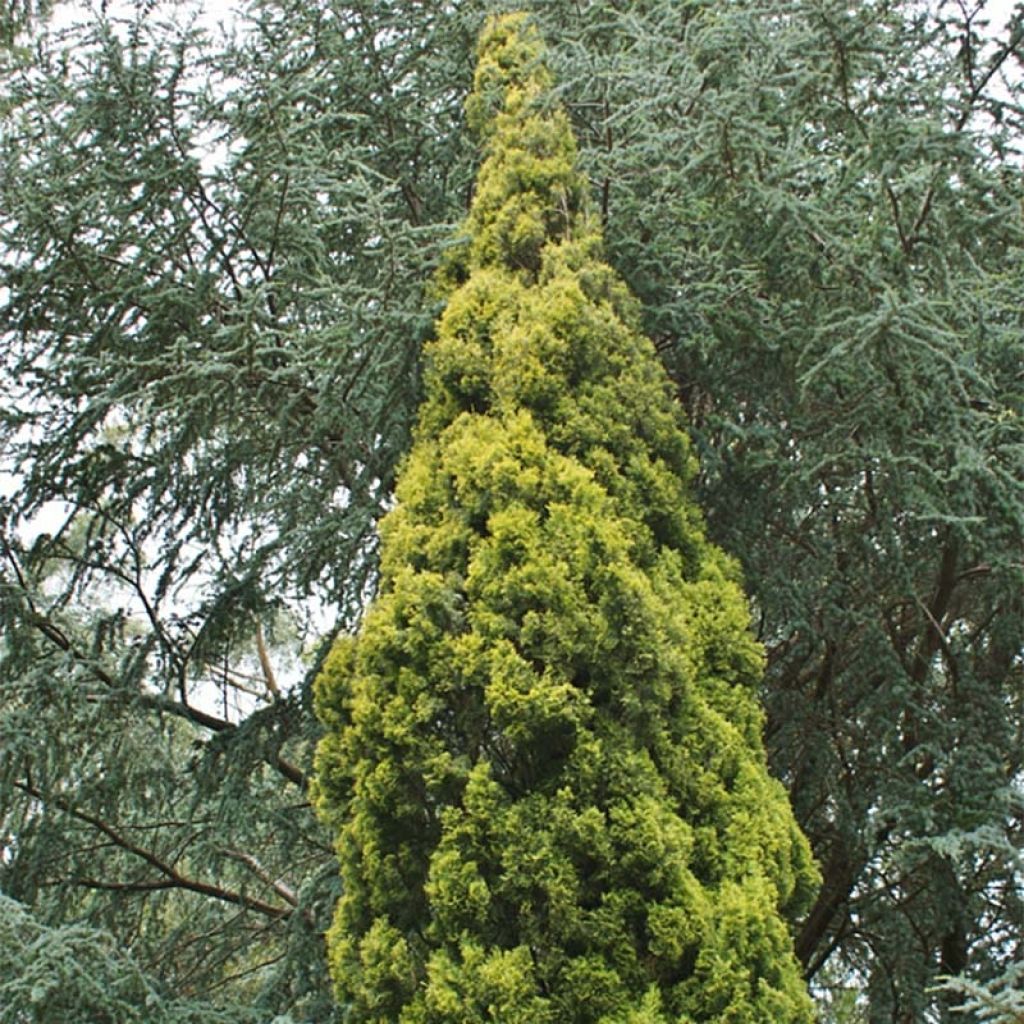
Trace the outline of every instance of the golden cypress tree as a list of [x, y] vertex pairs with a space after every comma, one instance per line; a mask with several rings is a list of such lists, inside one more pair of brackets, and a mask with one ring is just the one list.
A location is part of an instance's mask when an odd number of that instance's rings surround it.
[[568, 118], [550, 103], [551, 83], [538, 34], [521, 14], [491, 20], [484, 30], [468, 115], [485, 153], [466, 230], [467, 243], [442, 275], [448, 299], [427, 355], [426, 397], [392, 510], [382, 523], [381, 584], [358, 635], [337, 642], [317, 683], [317, 708], [327, 730], [318, 751], [315, 789], [319, 810], [337, 830], [343, 889], [328, 944], [337, 993], [350, 1021], [413, 1024], [648, 1024], [707, 1021], [793, 1024], [813, 1018], [784, 921], [806, 905], [816, 873], [781, 786], [766, 773], [756, 692], [762, 661], [734, 564], [708, 541], [688, 487], [695, 465], [680, 413], [653, 347], [638, 331], [635, 302], [601, 257], [600, 227], [590, 213]]

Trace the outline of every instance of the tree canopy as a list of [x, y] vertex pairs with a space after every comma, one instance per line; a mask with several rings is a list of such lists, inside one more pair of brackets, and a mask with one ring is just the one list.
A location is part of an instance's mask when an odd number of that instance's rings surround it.
[[[377, 531], [420, 397], [419, 353], [442, 302], [424, 291], [467, 210], [476, 153], [462, 116], [478, 27], [497, 4], [468, 0], [437, 4], [241, 2], [238, 26], [224, 38], [168, 3], [95, 11], [68, 28], [45, 20], [49, 4], [15, 4], [0, 64], [0, 357], [4, 362], [0, 683], [0, 888], [49, 942], [78, 927], [112, 936], [154, 1000], [176, 990], [225, 1019], [328, 1019], [322, 935], [338, 892], [328, 831], [314, 820], [304, 790], [317, 734], [308, 687], [332, 634], [355, 626], [377, 579]], [[999, 20], [984, 5], [888, 2], [551, 2], [529, 5], [549, 45], [557, 98], [569, 112], [609, 262], [639, 300], [635, 316], [672, 376], [700, 464], [694, 484], [711, 539], [740, 560], [766, 654], [767, 751], [822, 868], [823, 888], [797, 930], [797, 952], [827, 1021], [955, 1020], [1013, 1015], [1013, 964], [1021, 959], [1022, 501], [1021, 17]]]

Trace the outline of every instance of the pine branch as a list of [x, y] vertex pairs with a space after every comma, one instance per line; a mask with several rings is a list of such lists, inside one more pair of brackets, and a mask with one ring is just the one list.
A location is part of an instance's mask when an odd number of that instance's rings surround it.
[[[80, 651], [66, 633], [46, 615], [39, 610], [30, 595], [27, 578], [15, 554], [6, 539], [0, 538], [6, 558], [14, 573], [26, 604], [26, 620], [55, 646], [81, 664], [87, 667], [91, 674], [110, 690], [119, 691], [123, 689], [118, 680], [92, 658]], [[183, 699], [178, 701], [153, 693], [138, 692], [136, 698], [142, 706], [163, 714], [171, 714], [217, 734], [228, 734], [238, 729], [236, 724], [203, 711], [189, 704], [182, 688]], [[264, 756], [265, 762], [290, 782], [303, 789], [308, 788], [308, 778], [301, 769], [279, 754]]]
[[108, 837], [117, 847], [141, 860], [157, 871], [162, 877], [156, 880], [132, 882], [103, 882], [87, 879], [75, 879], [76, 884], [109, 890], [145, 892], [168, 888], [176, 888], [237, 905], [268, 917], [279, 919], [290, 916], [292, 909], [274, 905], [239, 892], [186, 876], [152, 851], [138, 845], [116, 828], [96, 816], [77, 807], [60, 797], [49, 795], [30, 783], [15, 780], [13, 784], [16, 788], [44, 804], [49, 803], [78, 820], [90, 825]]

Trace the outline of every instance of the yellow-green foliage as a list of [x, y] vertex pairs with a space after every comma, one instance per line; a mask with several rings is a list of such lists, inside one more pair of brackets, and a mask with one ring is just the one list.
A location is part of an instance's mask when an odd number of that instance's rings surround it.
[[550, 84], [537, 34], [521, 16], [491, 21], [484, 32], [470, 114], [486, 150], [461, 262], [448, 267], [448, 303], [428, 352], [427, 396], [393, 509], [382, 525], [382, 585], [357, 637], [339, 640], [317, 683], [318, 709], [327, 731], [318, 752], [315, 791], [321, 812], [336, 829], [344, 888], [328, 943], [337, 993], [351, 1021], [443, 1024], [657, 1024], [705, 1021], [781, 1024], [812, 1019], [783, 918], [803, 907], [816, 881], [807, 845], [794, 823], [783, 789], [766, 774], [755, 689], [762, 666], [733, 563], [707, 541], [687, 488], [695, 466], [678, 409], [651, 344], [636, 331], [632, 299], [601, 258], [598, 226], [589, 216], [566, 115], [544, 107]]

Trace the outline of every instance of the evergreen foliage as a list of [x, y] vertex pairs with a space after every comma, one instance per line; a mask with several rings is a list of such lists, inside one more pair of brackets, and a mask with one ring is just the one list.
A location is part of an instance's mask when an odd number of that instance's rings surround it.
[[814, 892], [815, 870], [780, 785], [766, 773], [756, 695], [761, 663], [734, 565], [708, 541], [688, 490], [696, 467], [677, 407], [652, 345], [638, 332], [636, 304], [603, 259], [568, 119], [548, 106], [552, 84], [536, 30], [521, 15], [487, 24], [467, 114], [486, 152], [461, 248], [446, 267], [447, 303], [427, 355], [426, 393], [412, 449], [398, 479], [395, 508], [382, 521], [381, 587], [357, 636], [339, 638], [317, 682], [318, 709], [328, 731], [318, 750], [315, 787], [321, 812], [337, 830], [343, 890], [328, 944], [338, 996], [352, 1021], [471, 1022], [810, 1021], [811, 1010], [782, 916], [800, 913]]
[[[235, 1014], [218, 1012], [207, 1005], [179, 998], [155, 986], [151, 978], [120, 949], [113, 935], [81, 925], [50, 927], [39, 922], [24, 906], [0, 894], [0, 1023], [5, 1024], [200, 1024], [237, 1024], [242, 1019]], [[247, 1018], [255, 1024], [258, 1018], [255, 1012]]]
[[[253, 6], [239, 36], [219, 38], [188, 18], [186, 6], [145, 3], [102, 10], [23, 38], [4, 72], [0, 166], [0, 313], [5, 401], [0, 402], [3, 496], [0, 502], [0, 890], [29, 907], [43, 928], [87, 927], [116, 937], [157, 993], [179, 992], [215, 1016], [244, 1021], [290, 1012], [296, 1021], [327, 1021], [331, 1013], [322, 937], [338, 890], [329, 836], [315, 820], [304, 790], [317, 726], [301, 682], [316, 657], [320, 632], [355, 617], [374, 577], [374, 523], [405, 440], [416, 393], [417, 325], [428, 326], [421, 288], [450, 229], [446, 210], [461, 203], [461, 181], [431, 149], [452, 138], [464, 89], [428, 61], [436, 17], [374, 7], [332, 13], [266, 3]], [[394, 83], [418, 81], [417, 89], [394, 96]], [[371, 66], [364, 48], [386, 38]], [[420, 94], [436, 95], [424, 113]]]
[[[376, 582], [376, 532], [419, 399], [418, 352], [437, 312], [423, 288], [440, 261], [451, 290], [461, 274], [451, 229], [466, 215], [474, 159], [462, 112], [479, 24], [502, 0], [451, 0], [443, 4], [238, 0], [238, 29], [223, 36], [190, 18], [190, 0], [84, 5], [14, 0], [0, 29], [0, 891], [16, 896], [44, 944], [69, 933], [108, 937], [146, 977], [130, 990], [154, 1021], [172, 990], [213, 1020], [331, 1019], [322, 934], [339, 891], [328, 831], [314, 819], [303, 790], [319, 730], [308, 697], [322, 634], [353, 626]], [[818, 897], [798, 927], [797, 953], [827, 1024], [956, 1024], [1019, 1014], [1024, 831], [1023, 608], [1024, 440], [1021, 15], [994, 4], [813, 0], [547, 0], [530, 5], [549, 45], [554, 94], [570, 113], [609, 261], [638, 300], [635, 316], [671, 374], [700, 462], [693, 484], [712, 538], [740, 560], [765, 649], [766, 748], [825, 875]], [[34, 945], [14, 941], [4, 969], [29, 979]]]
[[1022, 717], [1024, 626], [1024, 385], [1022, 103], [1020, 8], [1004, 22], [986, 5], [891, 3], [677, 4], [592, 4], [585, 24], [567, 7], [544, 5], [548, 38], [565, 40], [554, 56], [584, 142], [585, 166], [605, 203], [609, 257], [640, 300], [644, 326], [672, 370], [702, 458], [697, 492], [714, 538], [739, 556], [758, 610], [767, 653], [768, 754], [823, 869], [824, 885], [798, 936], [797, 952], [814, 981], [862, 989], [857, 1012], [872, 1023], [962, 1019], [956, 997], [936, 987], [942, 976], [998, 977], [1021, 957], [1024, 827]]
[[943, 987], [956, 993], [963, 1000], [960, 1004], [962, 1013], [973, 1013], [981, 1024], [1020, 1024], [1024, 1019], [1024, 961], [1017, 961], [1000, 978], [986, 984], [959, 978], [948, 980]]

